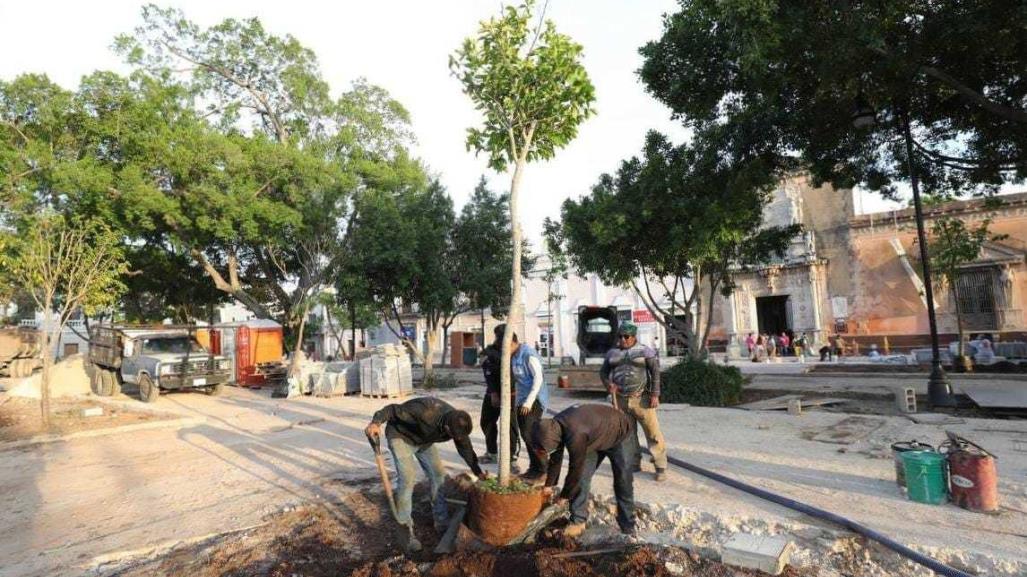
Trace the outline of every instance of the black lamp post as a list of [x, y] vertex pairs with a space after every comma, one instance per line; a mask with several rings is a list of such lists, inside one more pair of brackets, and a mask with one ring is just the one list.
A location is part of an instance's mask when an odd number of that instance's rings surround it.
[[[901, 119], [905, 144], [907, 169], [912, 191], [919, 248], [922, 265], [925, 297], [927, 306], [932, 348], [932, 367], [928, 382], [928, 404], [933, 407], [955, 407], [956, 403], [950, 383], [942, 366], [934, 302], [930, 262], [927, 250], [927, 243], [919, 187], [919, 180], [913, 164], [913, 145], [908, 114], [902, 111]], [[860, 94], [857, 100], [856, 109], [852, 117], [853, 127], [862, 128], [872, 126], [876, 121], [875, 112]]]

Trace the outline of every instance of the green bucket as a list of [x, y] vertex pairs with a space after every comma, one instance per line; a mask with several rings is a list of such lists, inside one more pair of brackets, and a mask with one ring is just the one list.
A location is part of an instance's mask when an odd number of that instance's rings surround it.
[[946, 462], [945, 455], [932, 451], [908, 451], [900, 454], [904, 465], [906, 486], [909, 499], [918, 502], [933, 504], [939, 504], [946, 501], [948, 491], [945, 466]]

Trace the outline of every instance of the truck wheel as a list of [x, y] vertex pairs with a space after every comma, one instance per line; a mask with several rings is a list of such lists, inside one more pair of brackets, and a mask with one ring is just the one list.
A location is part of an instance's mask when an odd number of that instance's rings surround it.
[[116, 379], [113, 371], [107, 370], [103, 370], [99, 372], [102, 385], [103, 396], [112, 396], [114, 393], [115, 383]]
[[150, 376], [144, 374], [139, 377], [138, 383], [140, 398], [143, 402], [151, 403], [156, 401], [159, 395], [159, 388], [156, 383], [154, 383]]
[[108, 371], [111, 376], [111, 380], [110, 395], [113, 396], [120, 395], [122, 391], [122, 384], [123, 384], [121, 376], [120, 371], [110, 370], [112, 371]]
[[22, 378], [22, 363], [20, 358], [11, 361], [8, 368], [9, 373], [12, 378]]
[[102, 396], [102, 390], [103, 390], [101, 374], [103, 370], [95, 366], [91, 372], [90, 385], [91, 390], [95, 395]]
[[218, 396], [222, 394], [224, 390], [224, 384], [219, 384], [206, 388], [204, 392], [208, 395], [213, 396]]
[[32, 362], [30, 359], [21, 358], [14, 361], [19, 378], [22, 378], [31, 376], [33, 371]]

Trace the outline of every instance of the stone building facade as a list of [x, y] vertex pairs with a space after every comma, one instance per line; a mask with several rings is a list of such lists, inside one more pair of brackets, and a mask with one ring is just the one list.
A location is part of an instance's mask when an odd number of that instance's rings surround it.
[[[803, 224], [804, 232], [793, 240], [785, 256], [755, 270], [738, 272], [735, 277], [737, 288], [730, 296], [715, 299], [710, 347], [739, 354], [748, 333], [805, 333], [817, 347], [835, 333], [857, 346], [874, 344], [900, 350], [929, 344], [929, 332], [913, 210], [909, 209], [855, 216], [851, 191], [813, 186], [807, 176], [800, 174], [785, 179], [774, 192], [763, 219], [767, 225]], [[960, 218], [972, 225], [988, 218], [994, 233], [1007, 235], [1003, 240], [988, 243], [977, 260], [966, 266], [958, 287], [963, 310], [968, 311], [968, 332], [989, 334], [1003, 340], [1022, 339], [1027, 326], [1024, 304], [1027, 300], [1027, 193], [1000, 196], [1003, 202], [999, 208], [990, 208], [981, 200], [949, 202], [924, 210], [928, 232], [933, 220], [946, 215]], [[946, 287], [935, 288], [937, 317], [943, 345], [955, 339], [956, 325], [952, 292]]]

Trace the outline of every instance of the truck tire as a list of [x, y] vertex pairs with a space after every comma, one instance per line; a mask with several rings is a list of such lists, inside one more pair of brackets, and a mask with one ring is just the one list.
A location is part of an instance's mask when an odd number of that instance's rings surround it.
[[113, 396], [116, 384], [116, 377], [113, 371], [107, 370], [99, 371], [102, 385], [103, 396]]
[[121, 376], [120, 371], [114, 370], [110, 370], [109, 373], [111, 376], [111, 380], [112, 384], [110, 390], [110, 395], [113, 396], [121, 395], [123, 382]]
[[11, 378], [22, 378], [22, 363], [20, 358], [16, 358], [9, 363], [8, 370]]
[[149, 375], [143, 374], [139, 376], [138, 382], [140, 399], [145, 402], [152, 403], [156, 401], [160, 393], [158, 385], [153, 381]]
[[104, 369], [97, 367], [93, 370], [93, 375], [91, 381], [91, 389], [93, 393], [99, 396], [110, 396], [110, 391], [107, 380], [103, 377], [108, 372]]
[[219, 384], [206, 388], [204, 391], [207, 395], [212, 396], [219, 396], [223, 393], [224, 389], [224, 384]]

